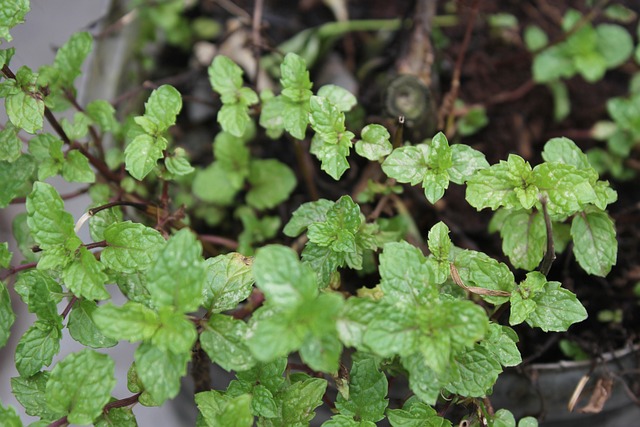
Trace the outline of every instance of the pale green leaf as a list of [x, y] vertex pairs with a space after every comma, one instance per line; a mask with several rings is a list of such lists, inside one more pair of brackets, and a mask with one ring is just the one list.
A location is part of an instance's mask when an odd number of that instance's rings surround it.
[[192, 190], [195, 196], [204, 201], [213, 203], [224, 206], [231, 205], [236, 195], [242, 184], [242, 180], [234, 179], [234, 175], [228, 173], [220, 162], [214, 162], [205, 169], [197, 171], [192, 186]]
[[9, 122], [0, 132], [0, 161], [5, 161], [9, 163], [13, 163], [21, 156], [23, 143], [18, 136], [19, 129], [17, 129]]
[[207, 278], [204, 287], [204, 300], [203, 305], [209, 310], [215, 312], [220, 312], [232, 309], [236, 307], [238, 303], [246, 299], [250, 294], [252, 290], [254, 281], [251, 270], [251, 259], [246, 257], [239, 253], [231, 253], [229, 254], [221, 255], [205, 260], [205, 265], [207, 272]]
[[204, 285], [206, 278], [206, 272], [202, 256], [202, 247], [193, 232], [186, 228], [176, 233], [159, 252], [158, 256], [148, 272], [148, 282], [147, 286], [154, 304], [159, 307], [172, 306], [183, 313], [196, 311], [202, 302]]
[[326, 98], [341, 111], [346, 112], [350, 111], [357, 103], [356, 97], [350, 92], [348, 90], [333, 84], [328, 84], [323, 86], [318, 90], [317, 95]]
[[309, 73], [304, 59], [294, 53], [288, 53], [285, 57], [281, 65], [281, 77], [280, 81], [283, 88], [282, 95], [294, 102], [308, 101], [312, 94], [311, 92], [312, 84], [309, 78]]
[[288, 166], [275, 159], [258, 159], [252, 161], [250, 165], [248, 180], [251, 185], [251, 188], [245, 197], [248, 204], [260, 210], [272, 208], [287, 200], [294, 189], [297, 183], [295, 175]]
[[59, 76], [61, 83], [68, 87], [72, 87], [76, 78], [80, 75], [82, 64], [89, 53], [91, 52], [93, 43], [92, 36], [87, 32], [78, 32], [73, 34], [65, 44], [58, 49], [53, 65], [59, 72]]
[[356, 142], [355, 147], [357, 154], [372, 161], [379, 161], [392, 152], [392, 146], [390, 140], [390, 135], [386, 128], [377, 124], [371, 124], [363, 127], [361, 134], [361, 140]]
[[105, 404], [109, 402], [112, 390], [116, 383], [114, 372], [115, 362], [107, 355], [86, 349], [77, 353], [73, 353], [67, 356], [55, 366], [51, 373], [46, 386], [46, 403], [50, 410], [67, 414], [68, 423], [79, 424], [89, 424], [99, 417]]
[[224, 104], [218, 112], [217, 119], [223, 130], [237, 137], [241, 137], [244, 134], [251, 123], [251, 117], [249, 116], [248, 107], [241, 103], [230, 103], [228, 104]]
[[95, 182], [95, 172], [91, 169], [88, 158], [78, 150], [70, 150], [67, 154], [66, 160], [62, 167], [62, 175], [64, 179], [70, 182], [92, 183]]
[[563, 137], [551, 138], [545, 145], [542, 154], [542, 158], [547, 162], [552, 162], [561, 163], [573, 166], [579, 169], [591, 170], [591, 165], [587, 157], [577, 145], [570, 139]]
[[131, 175], [138, 180], [144, 179], [153, 169], [156, 165], [157, 161], [163, 156], [163, 151], [167, 146], [167, 141], [162, 137], [156, 137], [146, 134], [140, 134], [129, 143], [125, 149], [125, 166]]
[[245, 394], [233, 397], [223, 394], [215, 390], [195, 394], [195, 401], [207, 427], [249, 427], [253, 426], [254, 418], [251, 410], [252, 400], [252, 396]]
[[101, 258], [101, 262], [107, 267], [119, 272], [128, 273], [147, 270], [155, 260], [157, 253], [164, 246], [165, 241], [161, 234], [156, 230], [139, 223], [134, 223], [130, 221], [113, 223], [104, 230], [104, 238], [107, 243], [107, 247], [102, 251]]
[[614, 68], [619, 66], [626, 62], [632, 54], [634, 49], [633, 40], [628, 31], [622, 26], [610, 24], [601, 24], [596, 27], [597, 39], [597, 50], [603, 57], [607, 68]]
[[60, 318], [57, 309], [57, 305], [62, 298], [62, 288], [58, 282], [51, 277], [48, 273], [41, 270], [34, 269], [20, 273], [14, 285], [14, 289], [28, 306], [29, 312], [35, 313], [40, 320], [51, 321], [57, 322]]
[[579, 264], [588, 273], [603, 277], [607, 275], [616, 262], [617, 256], [617, 247], [616, 232], [614, 224], [610, 217], [605, 212], [599, 211], [598, 211], [577, 214], [573, 219], [571, 227], [571, 234], [574, 244], [574, 253]]
[[[0, 400], [0, 419], [4, 420], [3, 421], [5, 427], [22, 427], [23, 425], [20, 418], [17, 414], [15, 409], [11, 406], [5, 407]], [[4, 28], [0, 27], [0, 35]]]
[[27, 133], [34, 134], [43, 127], [45, 105], [42, 99], [42, 95], [38, 93], [35, 84], [36, 74], [27, 85], [22, 84], [20, 90], [14, 92], [6, 96], [5, 101], [5, 106], [7, 114], [12, 123], [18, 128], [25, 130]]
[[257, 286], [264, 292], [267, 303], [278, 306], [293, 308], [308, 300], [312, 299], [317, 295], [318, 291], [314, 272], [308, 266], [301, 263], [296, 253], [291, 249], [283, 246], [269, 245], [258, 250], [252, 267]]
[[91, 317], [102, 334], [110, 338], [118, 340], [127, 340], [132, 342], [140, 340], [149, 340], [156, 332], [161, 325], [160, 317], [152, 310], [139, 303], [130, 301], [119, 307], [110, 303], [99, 307], [91, 313]]
[[12, 40], [9, 30], [16, 25], [24, 22], [24, 17], [30, 9], [30, 4], [29, 0], [0, 0], [0, 39], [5, 39], [7, 42]]
[[151, 338], [151, 343], [162, 351], [166, 351], [177, 354], [187, 354], [191, 351], [198, 336], [194, 323], [185, 317], [184, 314], [177, 312], [171, 307], [161, 307], [159, 310], [159, 317], [161, 326]]
[[463, 144], [455, 144], [451, 146], [451, 156], [452, 166], [448, 169], [449, 179], [453, 182], [461, 185], [465, 183], [477, 170], [489, 168], [489, 165], [483, 153]]
[[[176, 118], [182, 108], [182, 99], [180, 94], [173, 86], [167, 85], [162, 85], [153, 91], [145, 104], [145, 112], [144, 117], [156, 124], [158, 133], [155, 136], [165, 131], [176, 122]], [[166, 148], [166, 146], [161, 149]]]
[[475, 348], [463, 353], [455, 358], [455, 363], [451, 372], [449, 383], [446, 387], [449, 391], [465, 396], [474, 397], [482, 397], [487, 395], [496, 381], [498, 376], [502, 371], [500, 364], [495, 357], [482, 347], [476, 346]]
[[381, 287], [386, 301], [403, 305], [414, 305], [427, 304], [437, 296], [437, 290], [434, 284], [435, 275], [426, 262], [426, 258], [419, 249], [409, 243], [404, 242], [393, 242], [385, 244], [380, 259], [380, 265]]
[[409, 398], [405, 403], [402, 409], [387, 410], [387, 416], [392, 427], [451, 427], [451, 422], [439, 416], [435, 409], [421, 401], [415, 396]]
[[200, 336], [200, 343], [212, 362], [217, 364], [227, 371], [243, 371], [252, 368], [256, 362], [246, 343], [246, 339], [248, 330], [247, 324], [241, 320], [237, 320], [230, 316], [219, 314], [214, 314], [209, 320], [206, 325]]

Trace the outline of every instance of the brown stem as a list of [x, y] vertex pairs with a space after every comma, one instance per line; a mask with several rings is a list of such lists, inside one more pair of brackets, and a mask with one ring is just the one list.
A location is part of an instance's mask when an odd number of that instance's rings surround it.
[[107, 244], [106, 240], [101, 241], [92, 243], [91, 243], [84, 245], [86, 249], [91, 250], [89, 249], [94, 249], [100, 247], [106, 247], [107, 245]]
[[140, 392], [129, 397], [114, 401], [109, 403], [103, 408], [103, 412], [107, 412], [112, 409], [130, 406], [137, 403], [142, 392]]
[[[471, 8], [471, 15], [468, 21], [467, 26], [461, 47], [456, 62], [452, 78], [451, 87], [449, 91], [445, 96], [442, 105], [438, 114], [438, 129], [445, 129], [445, 133], [449, 135], [453, 129], [453, 124], [454, 118], [452, 112], [454, 103], [457, 98], [460, 85], [460, 77], [465, 55], [469, 45], [474, 23], [478, 14], [479, 8], [479, 0], [473, 0]], [[446, 130], [445, 127], [445, 117], [446, 119]]]
[[319, 195], [318, 190], [313, 176], [312, 163], [308, 151], [303, 149], [301, 141], [291, 139], [294, 146], [295, 154], [298, 166], [305, 182], [310, 197], [312, 201], [319, 200]]
[[4, 280], [8, 277], [12, 275], [28, 269], [34, 268], [37, 266], [37, 262], [33, 262], [31, 263], [23, 264], [13, 267], [8, 268], [3, 274], [0, 274], [0, 280]]
[[61, 314], [62, 319], [65, 319], [75, 303], [79, 300], [78, 299], [76, 296], [73, 296]]
[[202, 242], [206, 242], [225, 247], [232, 250], [237, 250], [238, 246], [239, 246], [238, 242], [231, 239], [220, 236], [212, 235], [199, 235], [198, 237]]
[[264, 4], [264, 0], [255, 0], [252, 24], [252, 31], [253, 53], [255, 61], [255, 84], [257, 89], [260, 90], [259, 78], [260, 74], [260, 59], [262, 42], [261, 39], [261, 26]]
[[89, 209], [88, 212], [90, 216], [93, 216], [99, 212], [116, 206], [130, 206], [145, 212], [147, 213], [150, 206], [144, 203], [140, 203], [127, 201], [114, 201], [116, 202], [111, 202], [104, 205]]

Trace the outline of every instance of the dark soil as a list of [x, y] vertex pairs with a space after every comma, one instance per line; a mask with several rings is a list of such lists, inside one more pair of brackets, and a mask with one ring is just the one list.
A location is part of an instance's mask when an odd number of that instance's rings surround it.
[[[610, 97], [626, 95], [629, 78], [640, 69], [632, 60], [608, 74], [600, 81], [591, 85], [578, 76], [567, 81], [571, 104], [571, 114], [560, 123], [553, 120], [553, 99], [547, 87], [531, 83], [531, 55], [524, 46], [521, 36], [526, 25], [537, 25], [544, 29], [552, 42], [562, 37], [558, 20], [569, 6], [587, 13], [586, 1], [576, 1], [460, 0], [439, 2], [438, 15], [458, 16], [457, 24], [439, 28], [438, 40], [446, 39], [446, 45], [435, 52], [434, 83], [431, 88], [437, 109], [441, 107], [445, 93], [450, 90], [456, 62], [463, 48], [464, 35], [476, 6], [478, 11], [462, 65], [459, 96], [467, 105], [477, 104], [486, 106], [490, 124], [476, 134], [463, 138], [455, 136], [449, 142], [463, 142], [483, 152], [492, 164], [515, 152], [535, 165], [541, 161], [540, 153], [545, 142], [555, 136], [570, 136], [584, 151], [601, 143], [589, 137], [588, 130], [596, 121], [607, 119], [605, 104]], [[587, 308], [590, 318], [562, 334], [548, 334], [526, 327], [518, 328], [523, 357], [528, 363], [554, 361], [562, 357], [557, 343], [561, 337], [574, 341], [588, 354], [593, 355], [637, 341], [640, 322], [639, 299], [633, 289], [640, 280], [640, 177], [621, 183], [605, 176], [618, 192], [618, 202], [610, 206], [609, 213], [616, 220], [619, 244], [618, 262], [606, 279], [586, 275], [576, 263], [570, 247], [556, 259], [549, 277], [575, 292]], [[348, 76], [358, 81], [363, 120], [351, 120], [355, 127], [374, 121], [383, 121], [393, 133], [397, 125], [396, 118], [388, 115], [383, 101], [386, 85], [395, 74], [398, 55], [405, 51], [411, 30], [397, 32], [382, 42], [367, 33], [351, 33], [330, 43], [311, 70], [311, 81], [324, 80], [326, 59], [335, 54]], [[444, 220], [452, 231], [452, 239], [457, 246], [483, 251], [508, 264], [508, 259], [502, 254], [500, 238], [485, 231], [492, 214], [487, 211], [478, 213], [465, 202], [463, 187], [452, 185], [441, 202], [433, 206], [426, 201], [420, 189], [406, 187], [402, 197], [420, 229], [427, 231], [437, 220]], [[331, 12], [320, 0], [304, 0], [292, 8], [293, 2], [282, 0], [266, 0], [264, 7], [263, 53], [305, 29], [335, 20]], [[413, 17], [415, 1], [354, 0], [347, 2], [351, 19]], [[364, 163], [352, 156], [352, 168], [338, 184], [321, 171], [314, 158], [315, 181], [321, 197], [333, 199], [342, 194], [352, 194], [367, 171]], [[253, 150], [282, 159], [299, 173], [291, 142], [285, 138], [274, 142], [261, 135]], [[177, 69], [188, 64], [191, 55], [176, 48], [167, 48], [160, 57], [165, 66], [163, 74], [149, 77], [157, 80], [176, 73]], [[488, 17], [496, 13], [511, 13], [518, 19], [518, 29], [494, 32], [488, 25]], [[196, 12], [217, 18], [223, 24], [234, 16], [211, 1], [202, 1]], [[284, 220], [301, 203], [311, 199], [301, 178], [301, 183], [287, 206], [279, 212]], [[346, 288], [352, 282], [376, 285], [378, 277], [361, 277], [346, 271], [343, 276]], [[598, 322], [599, 311], [622, 310], [622, 323]], [[197, 79], [177, 81], [184, 93], [195, 87]], [[237, 235], [240, 225], [235, 223], [227, 229], [216, 230], [216, 234]], [[251, 15], [254, 1], [242, 0], [235, 3]], [[189, 123], [183, 113], [182, 129], [199, 127], [202, 123]], [[635, 165], [640, 159], [640, 150], [635, 149], [628, 164]], [[631, 0], [626, 4], [640, 14], [640, 4]], [[419, 134], [421, 130], [407, 127], [404, 136]], [[362, 207], [366, 215], [376, 207], [372, 205]], [[203, 163], [210, 160], [210, 152], [200, 157]], [[635, 22], [627, 28], [636, 37]], [[208, 128], [214, 121], [213, 116], [204, 122]], [[524, 271], [515, 271], [517, 279], [524, 277]], [[200, 70], [199, 79], [206, 79], [206, 71]], [[601, 16], [596, 16], [594, 22], [606, 22]], [[503, 315], [500, 321], [506, 324], [509, 316]], [[217, 44], [230, 34], [223, 34]]]

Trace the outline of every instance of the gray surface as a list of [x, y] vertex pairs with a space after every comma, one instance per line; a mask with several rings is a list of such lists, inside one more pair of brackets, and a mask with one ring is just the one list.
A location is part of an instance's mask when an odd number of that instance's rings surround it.
[[[11, 63], [11, 68], [16, 70], [24, 64], [35, 70], [41, 65], [51, 63], [55, 55], [54, 49], [61, 45], [75, 32], [81, 30], [96, 31], [97, 27], [90, 25], [105, 16], [111, 0], [31, 0], [31, 10], [26, 18], [26, 22], [10, 31], [14, 39], [9, 45], [3, 43], [1, 47], [16, 46], [16, 53]], [[5, 405], [10, 404], [18, 410], [25, 425], [38, 419], [26, 415], [10, 391], [10, 378], [18, 375], [15, 369], [14, 360], [15, 348], [20, 337], [32, 322], [34, 318], [15, 294], [12, 294], [13, 306], [17, 316], [17, 320], [13, 327], [10, 341], [0, 352], [0, 399]], [[116, 362], [116, 374], [117, 384], [112, 394], [117, 398], [123, 398], [131, 395], [126, 386], [126, 373], [133, 360], [133, 355], [136, 345], [123, 342], [114, 348], [99, 351], [110, 354]], [[137, 405], [134, 410], [140, 426], [174, 426], [189, 425], [181, 421], [173, 403], [169, 402], [160, 408], [147, 408]], [[116, 43], [108, 47], [113, 56], [96, 61], [90, 58], [85, 66], [93, 60], [94, 65], [91, 69], [92, 81], [100, 83], [100, 91], [113, 85], [112, 74], [106, 71], [114, 64], [116, 69], [123, 58], [122, 46]], [[0, 211], [0, 241], [11, 241], [11, 219], [15, 214], [24, 210], [24, 205], [14, 205]], [[54, 363], [70, 353], [84, 348], [69, 336], [68, 332], [64, 330], [60, 354], [54, 359]], [[66, 203], [66, 207], [73, 215], [76, 220], [82, 215], [88, 203], [88, 198], [77, 198]], [[94, 98], [95, 90], [82, 91], [86, 83], [81, 76], [75, 84], [82, 90], [79, 97], [85, 103]], [[72, 191], [73, 187], [63, 181], [51, 181], [61, 193]], [[79, 236], [86, 242], [90, 242], [86, 224], [81, 231]], [[110, 100], [113, 94], [108, 91], [100, 94]], [[6, 123], [6, 116], [0, 114], [0, 123]], [[15, 254], [12, 264], [21, 262]], [[61, 312], [65, 302], [59, 308]]]

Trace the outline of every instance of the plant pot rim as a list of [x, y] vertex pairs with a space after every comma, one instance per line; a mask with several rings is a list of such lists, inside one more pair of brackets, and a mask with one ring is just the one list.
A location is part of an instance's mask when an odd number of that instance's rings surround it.
[[[588, 360], [575, 361], [571, 360], [563, 360], [551, 363], [534, 363], [525, 368], [529, 370], [546, 371], [573, 369], [584, 369], [590, 367], [594, 362], [593, 358]], [[606, 363], [618, 359], [639, 351], [640, 349], [640, 343], [636, 344], [629, 344], [617, 350], [610, 352], [602, 353], [598, 358], [599, 362]]]

